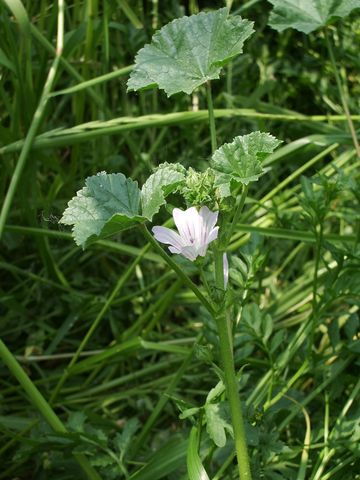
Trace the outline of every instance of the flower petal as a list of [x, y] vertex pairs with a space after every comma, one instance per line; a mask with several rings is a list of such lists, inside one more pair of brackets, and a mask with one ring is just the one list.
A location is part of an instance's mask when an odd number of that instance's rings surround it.
[[188, 259], [194, 262], [199, 255], [198, 248], [197, 250], [196, 246], [186, 246], [182, 248], [181, 253], [184, 256]]
[[185, 245], [192, 245], [196, 242], [199, 237], [199, 231], [200, 227], [199, 222], [199, 213], [195, 207], [191, 207], [185, 211], [174, 207], [173, 214], [174, 221], [179, 232], [183, 240]]
[[211, 231], [209, 235], [206, 235], [204, 243], [198, 246], [199, 251], [199, 255], [203, 256], [203, 258], [206, 254], [207, 249], [209, 244], [213, 241], [217, 239], [219, 227], [217, 226]]
[[179, 253], [184, 245], [183, 239], [181, 238], [179, 234], [168, 228], [160, 226], [156, 226], [152, 228], [153, 235], [154, 234], [155, 239], [162, 243], [171, 245], [177, 249]]
[[169, 249], [171, 253], [181, 254], [193, 262], [199, 256], [205, 256], [209, 244], [217, 238], [219, 227], [215, 225], [217, 221], [219, 212], [212, 212], [205, 206], [198, 211], [196, 207], [191, 207], [184, 211], [175, 207], [173, 214], [174, 221], [178, 230], [179, 234], [165, 227], [157, 226], [152, 228], [155, 238], [160, 242], [170, 245]]
[[205, 243], [207, 237], [214, 228], [216, 223], [217, 223], [219, 211], [213, 212], [206, 206], [202, 206], [199, 212], [199, 215], [202, 220], [203, 226], [203, 236], [204, 234], [203, 242]]
[[223, 263], [224, 281], [224, 287], [226, 291], [226, 289], [228, 284], [229, 276], [229, 265], [227, 255], [225, 252], [223, 255]]
[[214, 228], [209, 232], [209, 233], [207, 237], [206, 242], [207, 245], [218, 238], [218, 234], [219, 228], [218, 226]]

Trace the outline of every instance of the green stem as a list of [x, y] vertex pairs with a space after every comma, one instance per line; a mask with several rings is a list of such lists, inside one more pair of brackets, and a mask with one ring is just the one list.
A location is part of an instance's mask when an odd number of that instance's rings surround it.
[[[240, 398], [238, 392], [238, 383], [236, 377], [233, 355], [232, 334], [230, 321], [223, 308], [221, 313], [214, 316], [216, 320], [220, 343], [221, 360], [224, 371], [227, 396], [230, 406], [231, 415], [234, 432], [235, 447], [238, 463], [238, 467], [239, 475], [241, 480], [251, 480], [251, 472], [246, 439], [244, 423]], [[207, 85], [207, 98], [210, 129], [212, 153], [216, 150], [217, 146], [215, 121], [210, 82], [208, 80]], [[215, 259], [215, 272], [216, 286], [220, 291], [224, 291], [223, 253], [219, 244], [214, 251]], [[242, 210], [245, 200], [247, 192], [245, 187], [230, 229], [233, 229], [234, 221], [237, 222]]]
[[248, 193], [249, 185], [244, 185], [242, 191], [242, 192], [239, 203], [237, 207], [231, 224], [230, 229], [227, 240], [228, 240], [228, 244], [231, 240], [231, 238], [233, 234], [234, 230], [238, 223], [245, 203], [246, 198]]
[[214, 249], [215, 272], [215, 277], [216, 287], [221, 291], [225, 290], [224, 289], [224, 271], [223, 256], [223, 252], [219, 244]]
[[209, 80], [206, 85], [207, 89], [207, 99], [208, 109], [209, 121], [211, 140], [211, 145], [212, 153], [216, 150], [217, 146], [216, 133], [215, 119], [213, 105], [212, 97], [211, 84]]
[[313, 313], [317, 313], [318, 302], [317, 301], [318, 279], [318, 272], [320, 263], [321, 251], [323, 240], [323, 225], [324, 224], [320, 223], [318, 232], [316, 232], [315, 258], [315, 266], [313, 284], [313, 298], [312, 302], [313, 306]]
[[[235, 447], [238, 463], [239, 476], [241, 480], [251, 480], [251, 473], [244, 423], [241, 403], [238, 391], [238, 382], [236, 376], [233, 355], [232, 334], [231, 323], [223, 308], [221, 313], [215, 316], [219, 336], [220, 344], [221, 361], [223, 366], [225, 377], [225, 383], [228, 401], [229, 400], [233, 428], [234, 432]], [[219, 250], [215, 252], [215, 265], [216, 285], [218, 289], [224, 289], [223, 258], [222, 252]]]
[[28, 132], [26, 137], [8, 189], [3, 203], [0, 215], [0, 238], [2, 237], [7, 217], [20, 179], [25, 166], [27, 158], [40, 125], [50, 96], [49, 95], [55, 79], [59, 64], [63, 48], [64, 30], [64, 0], [58, 0], [58, 19], [56, 52], [54, 60], [50, 68], [37, 108], [35, 112]]
[[308, 347], [308, 358], [311, 354], [315, 339], [315, 332], [318, 314], [318, 303], [317, 299], [318, 293], [318, 272], [320, 264], [321, 251], [323, 240], [323, 227], [322, 223], [320, 223], [318, 231], [316, 230], [315, 260], [315, 265], [313, 281], [313, 287], [312, 292], [313, 296], [312, 303], [312, 313], [310, 319], [312, 323], [311, 330], [310, 339]]
[[[11, 372], [13, 374], [29, 397], [34, 406], [38, 409], [46, 421], [55, 432], [62, 433], [67, 433], [67, 429], [37, 388], [29, 378], [25, 372], [0, 338], [0, 356]], [[89, 463], [86, 457], [82, 454], [77, 453], [73, 455], [90, 480], [101, 480], [101, 478]]]
[[241, 480], [252, 480], [246, 437], [241, 403], [238, 391], [238, 383], [236, 377], [233, 356], [231, 327], [229, 320], [224, 313], [216, 317], [217, 326], [219, 335], [221, 358], [225, 376], [225, 383], [228, 401], [229, 401], [234, 435], [235, 447], [238, 463], [238, 467], [239, 475]]
[[199, 269], [200, 271], [200, 277], [202, 281], [209, 296], [211, 292], [209, 284], [206, 278], [206, 276], [202, 264]]
[[133, 70], [134, 66], [130, 65], [116, 70], [111, 72], [94, 78], [89, 80], [81, 81], [77, 84], [73, 86], [63, 89], [55, 91], [49, 95], [52, 97], [58, 96], [60, 95], [73, 94], [75, 93], [103, 83], [129, 74]]
[[335, 55], [333, 50], [332, 45], [328, 32], [327, 28], [325, 28], [325, 34], [326, 42], [335, 77], [340, 96], [344, 111], [348, 124], [356, 151], [358, 158], [360, 158], [360, 148], [355, 129], [347, 103], [344, 90], [341, 81], [338, 69], [336, 64]]
[[140, 227], [144, 236], [171, 268], [176, 272], [180, 279], [182, 279], [185, 285], [189, 287], [207, 310], [208, 310], [211, 315], [215, 315], [215, 310], [199, 289], [184, 272], [181, 268], [160, 246], [148, 230], [145, 224], [141, 224]]

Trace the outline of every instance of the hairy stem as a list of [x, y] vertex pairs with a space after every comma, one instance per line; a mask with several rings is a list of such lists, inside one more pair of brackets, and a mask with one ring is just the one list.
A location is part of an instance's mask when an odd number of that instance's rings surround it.
[[220, 345], [221, 359], [225, 377], [225, 383], [228, 401], [229, 401], [234, 435], [235, 447], [238, 463], [238, 467], [239, 475], [241, 480], [252, 480], [251, 472], [247, 446], [244, 422], [241, 403], [238, 391], [238, 382], [236, 378], [233, 355], [231, 325], [227, 317], [224, 313], [216, 317], [216, 321], [219, 335]]
[[209, 121], [211, 140], [211, 145], [212, 153], [216, 150], [217, 146], [216, 133], [215, 119], [213, 105], [212, 97], [211, 84], [209, 80], [206, 85], [207, 93], [207, 101], [208, 107]]
[[247, 195], [249, 187], [249, 185], [243, 185], [243, 187], [240, 199], [235, 211], [228, 236], [228, 244], [231, 240], [231, 236], [233, 235], [235, 227], [239, 221], [245, 202]]
[[[227, 396], [229, 402], [234, 433], [235, 446], [238, 463], [239, 476], [241, 480], [251, 480], [251, 473], [242, 409], [240, 398], [238, 391], [238, 383], [235, 372], [233, 353], [232, 334], [231, 324], [228, 314], [227, 316], [224, 307], [221, 312], [215, 316], [219, 336], [220, 344], [221, 361], [224, 371]], [[215, 264], [216, 284], [217, 288], [223, 290], [224, 286], [223, 261], [223, 257], [222, 253], [219, 249], [215, 254]]]
[[[240, 480], [252, 480], [251, 472], [241, 403], [238, 391], [238, 383], [236, 377], [234, 364], [231, 323], [224, 306], [214, 317], [216, 321], [220, 343], [221, 362], [224, 370], [227, 396], [229, 402], [234, 433], [235, 447], [238, 464], [238, 468]], [[207, 83], [207, 97], [212, 153], [216, 150], [217, 146], [215, 121], [211, 89], [211, 85], [209, 81]], [[224, 291], [223, 252], [219, 244], [214, 250], [215, 260], [215, 278], [216, 286], [219, 291]], [[231, 227], [232, 231], [240, 216], [245, 200], [247, 193], [247, 188], [244, 188]]]

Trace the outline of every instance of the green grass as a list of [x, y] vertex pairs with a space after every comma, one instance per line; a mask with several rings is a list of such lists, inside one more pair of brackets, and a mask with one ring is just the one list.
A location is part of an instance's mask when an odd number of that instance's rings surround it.
[[[211, 150], [205, 89], [201, 88], [193, 96], [177, 95], [169, 99], [160, 91], [126, 94], [126, 81], [138, 49], [148, 42], [154, 30], [184, 13], [190, 14], [209, 6], [211, 2], [102, 2], [91, 0], [67, 2], [64, 11], [64, 36], [56, 34], [61, 17], [57, 4], [45, 1], [8, 1], [0, 3], [0, 150], [1, 234], [0, 273], [1, 338], [10, 352], [0, 365], [0, 433], [1, 479], [71, 479], [76, 478], [187, 479], [186, 460], [203, 466], [211, 479], [237, 479], [231, 438], [224, 448], [215, 448], [199, 418], [178, 419], [183, 409], [204, 406], [208, 392], [217, 384], [218, 343], [215, 326], [193, 292], [167, 268], [163, 259], [136, 230], [97, 242], [84, 251], [74, 245], [71, 235], [58, 222], [67, 203], [88, 176], [100, 171], [121, 172], [142, 184], [156, 164], [175, 161], [201, 169], [206, 168]], [[230, 245], [234, 312], [242, 318], [234, 333], [235, 360], [246, 411], [249, 447], [255, 478], [299, 480], [359, 479], [359, 307], [360, 303], [359, 202], [359, 160], [343, 106], [343, 97], [358, 131], [360, 18], [355, 14], [329, 28], [343, 91], [340, 98], [323, 31], [306, 36], [292, 30], [279, 34], [266, 26], [270, 5], [260, 1], [234, 2], [231, 9], [254, 21], [256, 32], [245, 48], [245, 54], [232, 62], [212, 88], [219, 145], [254, 130], [268, 131], [284, 142], [266, 161], [272, 170], [251, 188]], [[165, 209], [156, 217], [157, 224], [170, 218]], [[14, 372], [14, 356], [22, 367]], [[63, 39], [62, 56], [55, 54]], [[300, 181], [303, 175], [318, 183]]]

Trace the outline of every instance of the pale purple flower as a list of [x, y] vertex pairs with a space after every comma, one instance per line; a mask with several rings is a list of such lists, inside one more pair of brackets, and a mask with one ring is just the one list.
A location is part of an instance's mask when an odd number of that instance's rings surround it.
[[160, 226], [156, 226], [152, 228], [155, 238], [160, 242], [169, 245], [170, 253], [181, 254], [193, 262], [199, 256], [205, 256], [209, 244], [217, 238], [219, 227], [215, 227], [218, 217], [218, 212], [212, 212], [205, 205], [198, 211], [194, 206], [184, 211], [175, 207], [173, 211], [173, 218], [179, 233], [165, 227]]
[[226, 291], [226, 289], [228, 284], [229, 276], [229, 265], [227, 255], [226, 253], [223, 253], [223, 263], [224, 281], [224, 287]]

